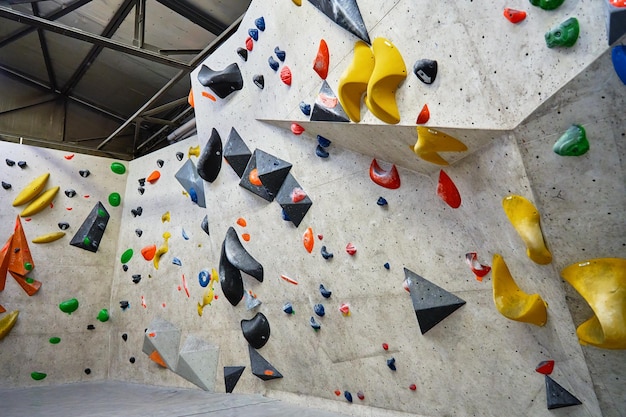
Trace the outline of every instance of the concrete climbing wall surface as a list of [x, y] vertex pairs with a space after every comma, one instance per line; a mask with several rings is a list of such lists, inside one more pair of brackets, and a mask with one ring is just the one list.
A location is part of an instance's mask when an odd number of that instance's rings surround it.
[[[11, 387], [107, 379], [110, 322], [99, 322], [97, 317], [101, 309], [109, 307], [112, 281], [111, 268], [116, 254], [122, 207], [112, 207], [107, 198], [113, 192], [123, 194], [127, 175], [117, 175], [109, 168], [115, 160], [0, 142], [0, 179], [12, 187], [0, 189], [0, 237], [3, 245], [14, 233], [16, 219], [28, 204], [13, 208], [12, 203], [21, 191], [37, 178], [46, 173], [50, 175], [40, 195], [55, 187], [61, 187], [50, 203], [44, 203], [42, 212], [20, 218], [27, 246], [15, 238], [11, 253], [21, 263], [29, 259], [19, 257], [30, 250], [34, 267], [24, 275], [33, 282], [24, 284], [35, 293], [31, 297], [5, 269], [6, 285], [0, 295], [0, 304], [7, 310], [0, 318], [15, 310], [19, 310], [18, 320], [11, 332], [0, 341], [0, 387]], [[70, 245], [70, 241], [79, 231], [81, 225], [98, 202], [102, 203], [110, 217], [96, 253]], [[31, 241], [41, 236], [59, 232], [66, 232], [58, 241], [37, 244]], [[60, 309], [60, 303], [76, 298], [79, 308], [69, 315]], [[47, 374], [44, 380], [33, 380], [31, 372]], [[57, 344], [50, 343], [50, 338], [61, 338]], [[91, 173], [83, 178], [79, 172], [87, 170]], [[58, 223], [66, 223], [70, 227], [62, 230]], [[68, 195], [72, 189], [76, 193], [71, 199]], [[20, 168], [19, 162], [26, 162], [25, 168]], [[88, 325], [94, 325], [94, 330], [88, 330]], [[113, 320], [118, 312], [112, 312]], [[38, 282], [42, 285], [35, 291]]]

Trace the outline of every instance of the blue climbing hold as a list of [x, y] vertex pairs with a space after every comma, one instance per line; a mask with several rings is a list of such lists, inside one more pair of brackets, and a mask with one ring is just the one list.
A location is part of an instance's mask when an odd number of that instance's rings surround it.
[[381, 197], [383, 196], [379, 197], [377, 201], [377, 205], [382, 206], [386, 206], [388, 204], [387, 200], [383, 197]]
[[256, 19], [255, 20], [255, 25], [260, 31], [264, 31], [266, 26], [265, 25], [265, 21], [263, 16], [260, 17]]
[[172, 260], [172, 262], [173, 264], [178, 266], [182, 266], [182, 263], [180, 259], [176, 257], [175, 256]]
[[327, 260], [333, 258], [333, 253], [327, 251], [327, 250], [326, 246], [322, 246], [321, 250], [321, 254], [323, 258]]
[[284, 209], [283, 208], [281, 212], [282, 218], [285, 221], [291, 221], [288, 215]]
[[309, 116], [311, 113], [311, 105], [306, 103], [303, 100], [299, 105], [300, 109], [304, 115]]
[[325, 315], [325, 310], [323, 305], [318, 303], [314, 305], [314, 311], [317, 316], [322, 317]]
[[390, 269], [390, 265], [388, 262], [384, 264], [384, 268], [388, 270]]
[[616, 45], [612, 50], [612, 61], [615, 71], [622, 82], [626, 85], [626, 46], [622, 45]]
[[324, 148], [319, 145], [316, 148], [316, 155], [321, 158], [328, 158], [329, 154]]
[[274, 50], [274, 52], [279, 60], [282, 62], [284, 62], [286, 58], [286, 52], [282, 50], [277, 46], [276, 46]]
[[188, 235], [184, 229], [182, 229], [182, 236], [185, 240], [189, 240], [189, 236]]
[[279, 63], [272, 57], [270, 56], [268, 59], [269, 66], [270, 66], [272, 70], [277, 71], [279, 67]]
[[201, 270], [198, 276], [199, 283], [201, 287], [207, 287], [210, 281], [210, 274], [208, 270], [204, 269], [202, 270]]
[[295, 312], [291, 303], [288, 302], [283, 305], [283, 311], [287, 314], [295, 314]]
[[248, 30], [249, 37], [250, 36], [254, 41], [258, 41], [258, 37], [259, 33], [257, 29], [252, 28]]
[[387, 360], [387, 365], [392, 371], [396, 371], [395, 360], [396, 359], [392, 357], [392, 358]]
[[321, 328], [321, 324], [317, 322], [314, 318], [315, 317], [311, 317], [310, 320], [310, 324], [312, 328], [316, 331], [320, 330]]
[[319, 290], [321, 294], [324, 298], [330, 298], [332, 294], [332, 291], [327, 290], [322, 283], [321, 285], [320, 283]]
[[189, 191], [189, 195], [192, 202], [197, 204], [198, 202], [198, 197], [197, 193], [194, 188], [190, 188]]
[[320, 146], [325, 148], [329, 146], [332, 142], [324, 137], [320, 135], [317, 135], [317, 139], [318, 143]]
[[344, 391], [344, 396], [347, 401], [351, 403], [353, 402], [353, 398], [350, 392], [348, 391]]

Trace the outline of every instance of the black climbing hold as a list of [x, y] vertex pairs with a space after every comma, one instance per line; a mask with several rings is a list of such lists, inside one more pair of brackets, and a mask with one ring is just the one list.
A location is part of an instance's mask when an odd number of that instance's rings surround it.
[[243, 79], [239, 68], [236, 63], [232, 63], [221, 71], [215, 71], [203, 64], [198, 74], [198, 80], [203, 86], [208, 87], [219, 97], [223, 99], [232, 93], [243, 88]]
[[85, 170], [80, 170], [79, 173], [81, 177], [85, 178], [89, 177], [90, 173], [91, 172], [87, 169]]
[[277, 58], [282, 62], [284, 62], [286, 58], [286, 52], [282, 50], [281, 50], [277, 45], [274, 50], [274, 52]]
[[244, 291], [243, 282], [240, 270], [231, 264], [226, 255], [226, 239], [225, 239], [222, 246], [219, 267], [219, 272], [220, 282], [223, 294], [232, 305], [235, 306], [240, 302], [244, 295]]
[[306, 103], [302, 101], [299, 105], [300, 109], [304, 115], [309, 116], [311, 112], [311, 105]]
[[325, 148], [330, 146], [332, 142], [328, 139], [320, 135], [317, 135], [317, 139], [319, 146]]
[[158, 159], [156, 162], [157, 166], [160, 168], [162, 168], [164, 164], [164, 161], [162, 159]]
[[404, 267], [405, 276], [407, 280], [413, 305], [422, 334], [424, 334], [467, 302], [418, 275]]
[[17, 165], [22, 169], [26, 168], [27, 166], [27, 162], [25, 161], [18, 161]]
[[353, 402], [353, 398], [351, 393], [348, 391], [344, 391], [344, 396], [347, 401], [351, 403]]
[[383, 265], [385, 269], [389, 270], [390, 269], [390, 265], [388, 262]]
[[60, 222], [59, 221], [58, 226], [61, 230], [66, 230], [70, 227], [69, 223], [65, 222]]
[[426, 84], [431, 84], [435, 81], [437, 74], [438, 66], [437, 61], [428, 59], [422, 59], [415, 62], [413, 69], [414, 74], [418, 77], [418, 79]]
[[124, 264], [122, 267], [124, 272], [127, 272], [129, 268], [128, 265]]
[[309, 322], [311, 327], [316, 331], [320, 330], [321, 328], [321, 324], [317, 322], [313, 316], [310, 317], [310, 322]]
[[323, 305], [319, 303], [314, 305], [314, 311], [317, 316], [322, 317], [325, 315], [325, 309]]
[[321, 285], [320, 283], [319, 290], [321, 294], [324, 298], [330, 298], [332, 294], [332, 292], [326, 289], [322, 283]]
[[225, 393], [232, 393], [236, 385], [245, 369], [245, 366], [224, 366], [224, 371]]
[[136, 275], [132, 275], [132, 282], [136, 284], [140, 282], [142, 277], [141, 276], [140, 274], [134, 274]]
[[250, 359], [252, 373], [259, 378], [265, 381], [274, 379], [283, 378], [282, 374], [274, 367], [250, 345], [248, 347]]
[[138, 179], [139, 186], [144, 187], [146, 182], [146, 178], [142, 178]]
[[260, 31], [264, 31], [265, 29], [265, 24], [264, 17], [262, 16], [256, 19], [255, 20], [255, 25]]
[[212, 183], [217, 177], [221, 169], [222, 161], [222, 143], [220, 135], [215, 128], [213, 128], [210, 137], [199, 158], [197, 164], [197, 170], [200, 177], [206, 181]]
[[244, 337], [253, 348], [260, 349], [269, 341], [270, 333], [270, 326], [266, 316], [262, 313], [258, 312], [251, 320], [240, 320], [241, 327]]
[[238, 177], [241, 178], [251, 157], [252, 153], [234, 127], [232, 127], [230, 132], [228, 140], [224, 148], [224, 157], [233, 170], [237, 173]]
[[135, 357], [130, 357], [129, 360], [130, 363], [133, 364], [134, 364], [136, 360]]
[[549, 376], [545, 375], [546, 396], [547, 400], [547, 407], [549, 410], [582, 404], [581, 401], [555, 381]]
[[392, 371], [396, 371], [397, 369], [395, 363], [395, 358], [392, 357], [386, 361], [387, 365]]
[[257, 29], [252, 28], [248, 30], [249, 37], [250, 36], [254, 41], [258, 41], [258, 36], [259, 34]]
[[323, 158], [328, 158], [329, 156], [329, 152], [327, 152], [324, 148], [319, 145], [317, 145], [316, 150], [315, 152], [318, 157]]
[[280, 64], [271, 56], [268, 59], [268, 63], [271, 69], [275, 71], [277, 71], [279, 67]]
[[299, 184], [290, 173], [286, 178], [276, 197], [277, 202], [278, 202], [287, 215], [289, 219], [297, 228], [312, 205], [312, 202], [308, 195], [303, 199], [295, 203], [293, 201], [291, 197], [292, 191], [296, 188], [301, 188]]
[[84, 371], [86, 375], [87, 373], [87, 375], [91, 374], [91, 370], [90, 368], [86, 368]]
[[122, 337], [122, 338], [125, 342], [127, 341], [128, 337], [127, 333], [123, 333], [121, 337]]
[[382, 206], [386, 206], [388, 204], [387, 200], [383, 197], [379, 197], [377, 201], [377, 205]]
[[371, 44], [369, 36], [362, 17], [356, 0], [309, 0], [310, 3], [338, 25], [364, 41], [368, 44]]
[[142, 231], [141, 229], [136, 229], [135, 232], [138, 237], [141, 237], [143, 232]]
[[97, 202], [78, 230], [70, 242], [70, 245], [87, 250], [91, 252], [97, 252], [99, 244], [103, 237], [107, 225], [110, 218], [110, 216], [101, 202]]
[[145, 188], [143, 187], [138, 187], [138, 191], [140, 195], [143, 195], [145, 191]]
[[131, 209], [131, 214], [132, 212], [133, 217], [141, 216], [143, 212], [143, 210], [141, 206], [140, 206], [135, 209]]
[[238, 47], [236, 53], [245, 61], [247, 61], [248, 57], [248, 53], [247, 49], [240, 47]]
[[8, 190], [12, 188], [12, 185], [3, 181], [2, 182], [2, 188], [6, 190]]
[[264, 89], [264, 76], [260, 74], [257, 74], [253, 76], [253, 82], [258, 88], [263, 89]]
[[252, 157], [256, 157], [256, 166], [259, 180], [261, 181], [262, 185], [270, 196], [274, 197], [280, 189], [292, 166], [290, 163], [257, 149]]
[[182, 152], [177, 152], [176, 155], [176, 157], [178, 161], [182, 161], [182, 160], [184, 157], [184, 153]]
[[[338, 99], [336, 95], [331, 88], [328, 83], [324, 80], [314, 104], [310, 119], [312, 121], [346, 122], [349, 122], [350, 120]], [[333, 106], [328, 106], [328, 102], [337, 103]]]
[[242, 245], [237, 235], [237, 233], [233, 227], [229, 227], [224, 242], [223, 248], [228, 262], [234, 267], [256, 278], [259, 282], [263, 282], [263, 266], [255, 259], [250, 255]]
[[73, 198], [76, 194], [76, 191], [72, 189], [69, 189], [64, 191], [65, 195], [69, 198]]
[[201, 223], [201, 228], [206, 234], [210, 236], [209, 229], [208, 215], [205, 215]]
[[87, 327], [88, 330], [95, 330], [95, 326], [91, 324], [90, 323]]
[[283, 305], [283, 311], [287, 314], [294, 314], [294, 312], [293, 307], [291, 303], [288, 302]]
[[9, 159], [5, 159], [6, 164], [10, 167], [11, 167], [15, 165], [15, 162], [14, 161]]
[[120, 308], [123, 310], [127, 310], [125, 309], [129, 308], [129, 302], [127, 300], [123, 300], [119, 302], [120, 306]]

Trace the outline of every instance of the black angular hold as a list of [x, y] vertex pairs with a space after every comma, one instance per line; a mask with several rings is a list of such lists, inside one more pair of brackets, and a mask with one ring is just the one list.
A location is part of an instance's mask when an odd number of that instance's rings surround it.
[[257, 74], [253, 76], [253, 82], [256, 86], [262, 90], [263, 88], [264, 90], [264, 76], [260, 74]]
[[423, 59], [416, 61], [413, 67], [413, 71], [419, 80], [427, 84], [431, 84], [435, 81], [437, 74], [438, 66], [437, 61], [428, 59]]
[[128, 337], [127, 333], [123, 333], [121, 337], [122, 337], [122, 338], [125, 342], [127, 341]]
[[207, 182], [212, 183], [217, 177], [221, 169], [222, 161], [222, 143], [220, 135], [214, 127], [213, 129], [211, 135], [198, 160], [197, 165], [197, 169], [199, 176]]
[[256, 185], [251, 183], [250, 178], [250, 174], [253, 170], [257, 169], [257, 160], [256, 155], [258, 150], [255, 150], [252, 156], [249, 160], [244, 172], [243, 173], [240, 180], [239, 185], [247, 190], [269, 202], [273, 201], [274, 195], [269, 193], [266, 188], [262, 185]]
[[404, 267], [405, 276], [407, 280], [413, 305], [422, 334], [424, 334], [467, 302], [409, 270]]
[[547, 407], [549, 410], [582, 404], [581, 401], [555, 381], [549, 376], [545, 375], [546, 396], [547, 400]]
[[234, 127], [232, 127], [230, 132], [228, 140], [224, 148], [224, 157], [233, 170], [237, 173], [237, 175], [241, 178], [251, 157], [252, 153]]
[[15, 162], [14, 161], [9, 159], [5, 159], [5, 161], [7, 165], [7, 166], [11, 167], [15, 165]]
[[395, 358], [392, 357], [386, 361], [387, 365], [392, 371], [396, 371], [397, 369], [395, 363], [396, 362]]
[[9, 183], [5, 183], [7, 182], [2, 181], [2, 188], [6, 190], [8, 190], [12, 188], [12, 185]]
[[274, 59], [274, 58], [270, 56], [268, 59], [268, 63], [271, 69], [275, 71], [277, 71], [279, 67], [279, 62]]
[[73, 198], [76, 194], [76, 191], [72, 189], [69, 189], [64, 191], [65, 195], [69, 198]]
[[239, 68], [236, 63], [232, 63], [223, 70], [221, 71], [215, 71], [203, 64], [200, 71], [198, 74], [198, 80], [203, 86], [208, 87], [219, 97], [223, 99], [232, 93], [243, 88], [243, 79]]
[[274, 52], [277, 58], [282, 62], [284, 62], [286, 58], [286, 52], [282, 50], [281, 50], [277, 45], [274, 50]]
[[274, 379], [283, 378], [283, 375], [262, 356], [250, 345], [248, 347], [251, 365], [251, 369], [253, 374], [262, 380], [266, 381]]
[[98, 202], [93, 208], [76, 233], [70, 242], [70, 245], [84, 249], [96, 253], [103, 236], [110, 217], [110, 216], [101, 202]]
[[95, 330], [95, 326], [91, 324], [90, 323], [87, 327], [88, 330]]
[[176, 155], [176, 157], [178, 161], [182, 161], [182, 160], [184, 157], [184, 153], [182, 152], [177, 152]]
[[146, 178], [142, 178], [138, 179], [139, 186], [144, 187], [146, 182]]
[[224, 371], [225, 393], [232, 393], [236, 385], [239, 380], [245, 369], [245, 366], [224, 366]]
[[257, 173], [260, 181], [265, 189], [271, 196], [275, 196], [280, 189], [292, 166], [292, 164], [258, 149], [255, 152]]
[[61, 230], [66, 230], [70, 227], [69, 223], [65, 222], [60, 222], [59, 221], [58, 226]]
[[237, 49], [237, 54], [242, 58], [244, 62], [247, 61], [248, 57], [248, 53], [247, 49], [240, 47], [238, 48]]
[[219, 267], [219, 274], [222, 291], [229, 302], [235, 307], [240, 302], [244, 295], [244, 290], [241, 272], [229, 262], [225, 252], [226, 241], [224, 241], [222, 246]]
[[89, 177], [90, 173], [91, 172], [87, 169], [85, 170], [80, 170], [79, 173], [81, 177], [85, 178]]
[[141, 216], [143, 212], [143, 210], [141, 206], [140, 206], [135, 209], [131, 209], [131, 213], [133, 216], [134, 217]]
[[16, 164], [22, 169], [23, 169], [27, 167], [27, 162], [25, 161], [20, 161]]
[[201, 223], [201, 228], [206, 234], [210, 236], [209, 229], [208, 214], [207, 216], [206, 214]]
[[87, 373], [87, 375], [91, 374], [91, 370], [90, 368], [86, 368], [84, 371], [86, 375]]
[[[346, 122], [349, 122], [350, 120], [338, 99], [336, 95], [331, 88], [328, 83], [324, 80], [314, 104], [310, 119], [312, 121]], [[331, 107], [327, 103], [337, 103]]]
[[157, 166], [160, 168], [162, 168], [164, 165], [164, 161], [162, 159], [158, 159], [156, 162]]
[[259, 282], [263, 282], [264, 276], [263, 266], [247, 252], [241, 243], [236, 232], [233, 227], [229, 227], [225, 238], [223, 247], [225, 251], [225, 254], [230, 264], [234, 267], [256, 278]]
[[119, 302], [120, 306], [120, 308], [123, 310], [127, 310], [125, 309], [129, 308], [129, 302], [127, 300], [123, 300]]
[[142, 278], [140, 274], [134, 274], [136, 275], [132, 275], [132, 279], [133, 283], [137, 284], [141, 281], [141, 277]]
[[291, 221], [297, 228], [312, 205], [312, 202], [308, 195], [303, 199], [295, 203], [292, 201], [291, 194], [294, 188], [302, 188], [290, 173], [286, 178], [276, 197], [277, 201], [280, 205], [290, 221]]
[[141, 237], [143, 232], [142, 231], [141, 229], [136, 229], [135, 232], [138, 237]]
[[143, 195], [145, 191], [145, 188], [143, 187], [138, 187], [138, 191], [140, 195]]
[[244, 337], [253, 348], [260, 349], [269, 341], [270, 333], [270, 326], [266, 317], [263, 313], [259, 312], [250, 320], [241, 320], [240, 324]]
[[356, 0], [308, 0], [311, 4], [323, 13], [338, 25], [361, 39], [368, 44], [371, 44], [370, 39]]

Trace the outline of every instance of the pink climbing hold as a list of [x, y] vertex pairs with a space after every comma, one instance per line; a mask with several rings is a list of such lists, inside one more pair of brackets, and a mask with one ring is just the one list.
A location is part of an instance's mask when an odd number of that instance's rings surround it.
[[350, 314], [350, 309], [349, 304], [343, 302], [339, 308], [340, 313], [341, 312], [343, 316], [349, 316]]
[[290, 196], [293, 203], [297, 203], [305, 199], [307, 195], [301, 188], [297, 187], [292, 190]]
[[490, 266], [481, 264], [478, 261], [478, 257], [476, 252], [470, 252], [465, 255], [467, 263], [474, 274], [477, 280], [482, 282], [482, 278], [490, 272], [491, 268]]
[[289, 86], [291, 86], [292, 80], [292, 74], [290, 68], [287, 66], [283, 66], [283, 67], [280, 72], [280, 77], [283, 83]]
[[554, 360], [546, 360], [548, 361], [543, 361], [538, 364], [536, 368], [536, 372], [546, 375], [550, 375], [553, 371], [554, 366], [555, 362]]
[[442, 200], [452, 208], [457, 209], [461, 204], [461, 197], [459, 192], [456, 186], [450, 177], [442, 170], [440, 170], [439, 181], [437, 188], [437, 193]]
[[401, 183], [399, 173], [395, 165], [392, 165], [389, 171], [384, 171], [379, 165], [376, 159], [373, 159], [369, 171], [369, 175], [373, 182], [385, 188], [392, 189], [396, 189], [400, 187]]
[[352, 256], [356, 254], [357, 250], [355, 246], [351, 243], [348, 243], [346, 247], [346, 252], [350, 255]]
[[327, 77], [329, 66], [329, 52], [327, 44], [324, 39], [321, 39], [317, 54], [313, 64], [313, 69], [324, 81]]
[[292, 133], [296, 135], [300, 135], [305, 131], [304, 127], [303, 127], [297, 123], [292, 123], [291, 125], [291, 129]]

